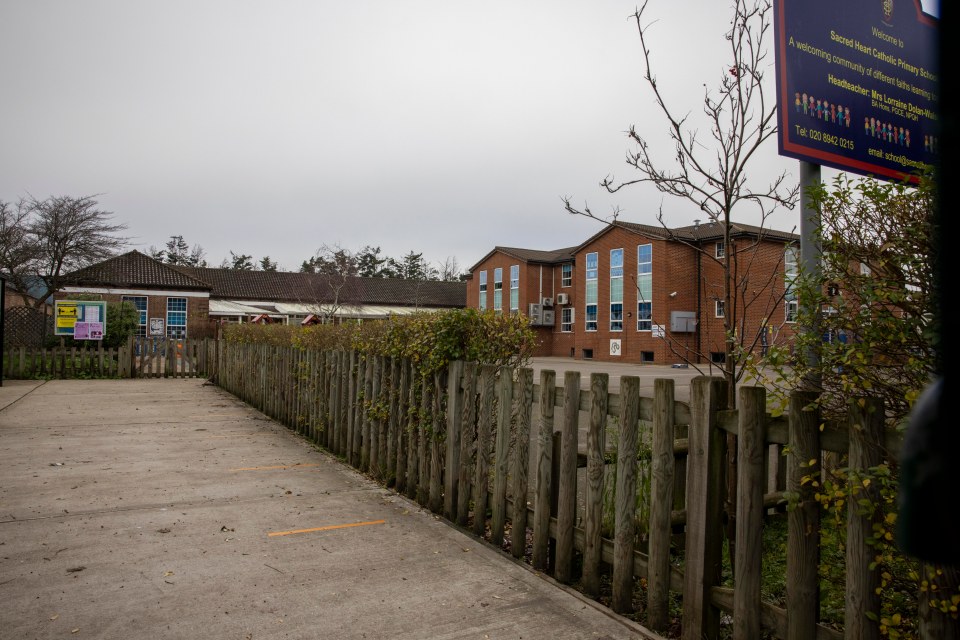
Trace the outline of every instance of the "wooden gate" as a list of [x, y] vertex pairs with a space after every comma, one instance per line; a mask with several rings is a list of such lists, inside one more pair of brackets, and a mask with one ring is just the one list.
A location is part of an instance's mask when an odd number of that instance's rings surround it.
[[131, 377], [144, 378], [198, 377], [204, 375], [205, 367], [205, 339], [157, 337], [132, 337], [129, 342], [131, 369]]

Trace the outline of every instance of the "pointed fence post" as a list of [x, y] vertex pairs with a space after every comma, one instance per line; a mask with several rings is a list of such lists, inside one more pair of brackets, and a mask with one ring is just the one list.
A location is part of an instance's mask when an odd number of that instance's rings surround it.
[[540, 424], [538, 432], [536, 495], [533, 530], [533, 541], [532, 562], [533, 568], [539, 571], [547, 571], [549, 562], [549, 530], [551, 514], [551, 479], [554, 421], [554, 406], [556, 399], [556, 373], [551, 370], [542, 370], [540, 378]]
[[718, 411], [726, 407], [726, 383], [722, 378], [699, 376], [691, 381], [687, 498], [687, 512], [682, 626], [684, 639], [716, 638], [719, 631], [719, 610], [711, 604], [710, 593], [712, 587], [719, 585], [721, 577], [723, 529], [722, 524], [723, 490], [725, 486], [726, 436], [716, 425]]

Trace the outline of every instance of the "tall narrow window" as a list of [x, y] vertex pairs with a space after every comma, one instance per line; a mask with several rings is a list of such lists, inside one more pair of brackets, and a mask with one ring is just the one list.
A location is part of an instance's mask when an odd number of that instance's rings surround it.
[[561, 266], [561, 287], [568, 287], [572, 286], [573, 270], [573, 263], [563, 263]]
[[652, 331], [652, 244], [638, 245], [637, 252], [638, 259], [637, 282], [637, 331]]
[[496, 268], [494, 271], [494, 311], [498, 314], [502, 312], [502, 302], [503, 272], [502, 268]]
[[622, 248], [610, 250], [610, 331], [623, 331], [623, 273], [624, 253]]
[[725, 301], [719, 299], [715, 301], [715, 315], [717, 318], [721, 318], [725, 317]]
[[147, 334], [147, 314], [148, 298], [145, 296], [122, 296], [122, 301], [131, 303], [135, 306], [138, 312], [138, 325], [136, 331], [136, 336], [145, 337]]
[[487, 309], [487, 270], [479, 271], [479, 296], [478, 307], [481, 311]]
[[725, 245], [723, 241], [719, 241], [715, 243], [715, 258], [723, 258], [725, 255]]
[[797, 291], [799, 271], [799, 253], [797, 247], [793, 246], [788, 246], [785, 250], [784, 259], [785, 295], [784, 293], [785, 305], [785, 321], [789, 323], [795, 323], [797, 320], [798, 308], [798, 302]]
[[510, 313], [515, 314], [519, 313], [519, 291], [520, 269], [519, 265], [511, 265], [510, 270]]
[[574, 324], [574, 307], [564, 307], [561, 311], [561, 332], [572, 332]]
[[171, 297], [167, 297], [166, 328], [168, 338], [185, 338], [187, 335], [187, 298]]
[[585, 278], [585, 331], [597, 331], [598, 327], [598, 252], [586, 253]]

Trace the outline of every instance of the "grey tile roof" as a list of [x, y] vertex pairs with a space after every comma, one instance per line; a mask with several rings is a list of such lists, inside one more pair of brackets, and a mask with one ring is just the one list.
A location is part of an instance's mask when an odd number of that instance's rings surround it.
[[[685, 242], [710, 241], [724, 238], [724, 225], [719, 222], [710, 222], [669, 229], [659, 225], [651, 225], [621, 221], [616, 221], [605, 227], [582, 243], [577, 249], [589, 245], [613, 228], [617, 227], [643, 235], [647, 237]], [[753, 225], [731, 222], [731, 235], [735, 238], [750, 237], [776, 241], [791, 242], [796, 242], [800, 240], [800, 236], [796, 234]]]
[[165, 264], [137, 251], [132, 251], [69, 274], [64, 278], [67, 284], [80, 286], [155, 288], [210, 291], [210, 298], [273, 302], [310, 303], [332, 301], [339, 290], [339, 303], [433, 307], [438, 308], [464, 308], [466, 304], [466, 282], [420, 282], [396, 279], [349, 277], [344, 280], [324, 275], [293, 272], [248, 271], [218, 268], [201, 268]]
[[175, 268], [197, 279], [208, 283], [212, 288], [211, 297], [223, 299], [310, 303], [332, 301], [336, 295], [340, 303], [461, 308], [466, 307], [466, 284], [462, 282], [415, 281], [398, 279], [349, 277], [345, 279], [318, 274], [291, 272], [250, 271], [216, 268], [200, 268], [179, 266]]
[[469, 274], [475, 271], [477, 267], [489, 258], [493, 254], [499, 252], [525, 262], [535, 264], [559, 264], [565, 262], [573, 261], [575, 252], [578, 247], [573, 247], [551, 250], [540, 250], [512, 247], [497, 246], [469, 268]]
[[129, 287], [192, 290], [211, 290], [209, 285], [187, 274], [137, 251], [133, 250], [67, 274], [63, 278], [64, 284], [75, 286]]

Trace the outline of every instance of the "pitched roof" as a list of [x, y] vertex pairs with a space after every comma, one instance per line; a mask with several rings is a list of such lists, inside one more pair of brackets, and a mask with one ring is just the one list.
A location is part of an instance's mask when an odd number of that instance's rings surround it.
[[353, 277], [341, 278], [319, 274], [290, 272], [250, 271], [219, 268], [204, 268], [165, 264], [135, 250], [65, 275], [64, 282], [69, 285], [82, 286], [153, 288], [209, 291], [211, 298], [273, 302], [298, 302], [309, 303], [337, 301], [341, 303], [451, 308], [466, 307], [466, 283]]
[[460, 282], [423, 281], [384, 278], [340, 277], [308, 273], [235, 270], [231, 269], [177, 266], [173, 268], [211, 285], [211, 298], [304, 303], [330, 302], [335, 299], [340, 303], [458, 308], [466, 307], [466, 283]]
[[[594, 242], [600, 237], [614, 228], [621, 228], [647, 237], [685, 242], [699, 242], [716, 240], [724, 237], [724, 224], [720, 222], [699, 223], [685, 227], [671, 228], [660, 226], [620, 221], [615, 221], [605, 227], [582, 243], [575, 251]], [[731, 222], [731, 236], [735, 238], [751, 237], [774, 241], [795, 242], [800, 240], [800, 236], [794, 233], [775, 230], [770, 228], [734, 222]]]
[[75, 286], [126, 287], [173, 289], [190, 290], [211, 290], [209, 285], [185, 273], [137, 251], [133, 250], [67, 274], [63, 278], [64, 284]]
[[482, 263], [495, 253], [499, 252], [527, 263], [538, 264], [557, 264], [572, 261], [577, 247], [573, 247], [551, 250], [540, 250], [512, 247], [497, 246], [489, 252], [469, 269], [471, 273]]

